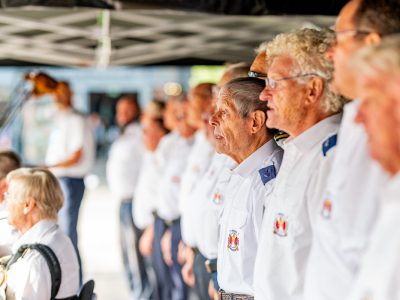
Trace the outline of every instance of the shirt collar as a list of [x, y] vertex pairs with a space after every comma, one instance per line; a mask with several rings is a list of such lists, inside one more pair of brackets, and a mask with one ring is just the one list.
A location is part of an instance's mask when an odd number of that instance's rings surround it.
[[299, 151], [305, 153], [311, 149], [317, 144], [321, 142], [322, 139], [326, 138], [328, 134], [334, 131], [339, 127], [342, 116], [342, 112], [337, 114], [333, 115], [322, 120], [314, 125], [298, 136], [294, 138], [289, 138], [283, 142], [283, 146], [284, 150], [287, 150], [288, 145], [292, 145]]
[[247, 177], [253, 172], [261, 166], [266, 157], [270, 156], [278, 147], [277, 143], [272, 139], [271, 139], [262, 146], [260, 147], [248, 157], [232, 171], [243, 177]]
[[48, 219], [44, 220], [42, 220], [37, 223], [22, 235], [20, 237], [18, 240], [16, 240], [12, 247], [13, 253], [15, 253], [21, 245], [26, 244], [37, 243], [41, 242], [42, 238], [50, 231], [54, 228], [54, 229], [58, 227], [56, 221]]

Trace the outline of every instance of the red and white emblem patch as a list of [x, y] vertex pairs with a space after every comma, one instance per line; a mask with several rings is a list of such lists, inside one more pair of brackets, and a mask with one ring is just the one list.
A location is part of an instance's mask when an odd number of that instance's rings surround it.
[[323, 202], [323, 205], [321, 213], [322, 217], [326, 219], [330, 219], [331, 218], [332, 208], [332, 201], [328, 199]]
[[239, 251], [239, 241], [238, 232], [235, 230], [230, 230], [229, 236], [228, 239], [228, 246], [226, 247], [232, 251]]
[[217, 192], [215, 192], [213, 196], [213, 202], [218, 205], [223, 203], [222, 197], [221, 193]]
[[273, 233], [277, 235], [282, 237], [286, 237], [288, 233], [288, 226], [287, 217], [281, 213], [278, 213], [274, 221], [274, 226]]

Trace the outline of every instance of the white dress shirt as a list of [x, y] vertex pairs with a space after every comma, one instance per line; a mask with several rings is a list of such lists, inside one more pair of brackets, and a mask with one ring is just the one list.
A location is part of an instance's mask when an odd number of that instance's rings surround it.
[[278, 147], [274, 140], [271, 140], [265, 144], [254, 152], [230, 172], [230, 178], [222, 178], [227, 182], [224, 191], [225, 202], [220, 217], [220, 224], [218, 247], [218, 259], [217, 263], [218, 275], [218, 282], [221, 288], [227, 292], [251, 295], [254, 295], [253, 284], [254, 263], [257, 250], [259, 234], [261, 228], [265, 193], [265, 186], [261, 179], [260, 173], [264, 169], [265, 159], [269, 160], [268, 166], [276, 170], [265, 184], [270, 184], [274, 181], [276, 173], [279, 167], [282, 149]]
[[187, 160], [193, 145], [193, 138], [185, 139], [176, 133], [167, 134], [167, 139], [163, 138], [160, 150], [157, 150], [156, 156], [161, 168], [161, 180], [156, 185], [158, 189], [157, 204], [157, 213], [159, 217], [167, 221], [172, 221], [178, 219], [180, 216], [179, 201], [179, 197], [182, 179], [182, 175], [185, 169], [187, 162]]
[[61, 177], [63, 176], [77, 178], [81, 178], [88, 174], [94, 164], [95, 156], [95, 144], [94, 137], [86, 118], [76, 112], [72, 108], [65, 111], [60, 111], [56, 114], [52, 129], [48, 143], [48, 147], [46, 157], [46, 164], [50, 166], [54, 165], [71, 158], [72, 154], [82, 148], [82, 155], [78, 163], [69, 167], [58, 167], [49, 169], [57, 176]]
[[144, 155], [143, 160], [143, 165], [140, 172], [139, 178], [134, 195], [135, 202], [133, 212], [134, 220], [135, 224], [138, 228], [143, 229], [150, 225], [154, 223], [154, 217], [153, 212], [155, 212], [157, 205], [156, 201], [158, 196], [158, 190], [159, 189], [155, 188], [161, 179], [160, 168], [156, 160], [155, 153], [150, 152], [146, 151]]
[[[202, 255], [209, 259], [217, 259], [218, 249], [219, 217], [224, 203], [225, 194], [224, 189], [227, 185], [227, 181], [230, 177], [230, 170], [238, 164], [227, 155], [215, 153], [209, 168], [193, 192], [193, 200], [195, 204], [189, 212], [189, 217], [193, 219], [195, 243]], [[219, 181], [220, 185], [216, 186]]]
[[20, 236], [17, 230], [10, 225], [9, 225], [7, 221], [8, 211], [5, 204], [5, 200], [4, 202], [0, 204], [0, 257], [12, 254], [12, 246], [14, 243], [19, 237]]
[[336, 136], [342, 114], [337, 114], [321, 121], [295, 138], [289, 138], [283, 142], [284, 153], [283, 160], [272, 191], [266, 206], [255, 266], [254, 280], [255, 298], [266, 300], [286, 299], [285, 300], [303, 299], [304, 279], [307, 262], [312, 243], [313, 232], [322, 192], [332, 160], [334, 149], [332, 141]]
[[400, 300], [400, 294], [400, 236], [397, 231], [400, 225], [400, 173], [385, 185], [379, 201], [380, 209], [376, 224], [372, 233], [369, 245], [367, 250], [360, 265], [360, 269], [357, 280], [352, 282], [351, 290], [349, 300]]
[[198, 130], [195, 135], [193, 146], [188, 158], [186, 168], [183, 174], [179, 198], [179, 202], [181, 213], [181, 223], [182, 240], [188, 245], [192, 247], [196, 246], [195, 237], [194, 239], [196, 227], [191, 216], [191, 212], [196, 205], [193, 192], [194, 188], [198, 185], [208, 167], [215, 152], [210, 143], [209, 143], [203, 130]]
[[125, 128], [123, 133], [115, 140], [110, 149], [106, 169], [107, 180], [110, 189], [113, 194], [120, 199], [131, 199], [134, 193], [140, 171], [144, 149], [142, 138], [142, 131], [140, 125], [136, 123], [131, 123]]
[[317, 222], [314, 234], [314, 240], [306, 275], [305, 291], [306, 299], [333, 300], [346, 298], [355, 278], [362, 256], [366, 250], [370, 235], [379, 210], [378, 195], [387, 180], [387, 176], [377, 163], [369, 155], [367, 137], [363, 127], [353, 122], [359, 106], [358, 100], [346, 105], [342, 123], [339, 132], [338, 144], [332, 168], [328, 176], [328, 180], [322, 200], [318, 209]]
[[[62, 275], [61, 286], [55, 298], [66, 298], [77, 294], [79, 287], [79, 266], [77, 256], [74, 248], [69, 238], [65, 235], [54, 221], [48, 220], [42, 220], [36, 224], [21, 236], [13, 246], [13, 253], [15, 253], [21, 245], [26, 244], [39, 243], [44, 244], [50, 247], [58, 258], [61, 268]], [[51, 293], [51, 277], [48, 265], [43, 256], [37, 251], [31, 250], [11, 266], [7, 274], [7, 285], [9, 290], [14, 293], [16, 300], [49, 300]]]

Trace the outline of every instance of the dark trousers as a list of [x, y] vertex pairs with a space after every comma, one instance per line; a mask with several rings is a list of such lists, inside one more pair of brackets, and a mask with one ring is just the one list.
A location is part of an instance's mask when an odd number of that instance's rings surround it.
[[162, 255], [161, 244], [161, 239], [167, 228], [167, 227], [162, 219], [157, 217], [154, 223], [154, 235], [152, 257], [152, 264], [155, 272], [157, 283], [157, 288], [158, 296], [160, 300], [170, 300], [172, 296], [172, 279], [170, 273], [169, 267], [165, 263]]
[[171, 229], [172, 237], [171, 248], [173, 264], [170, 268], [171, 276], [173, 285], [172, 292], [172, 300], [182, 300], [187, 299], [187, 287], [183, 280], [181, 271], [182, 267], [178, 261], [178, 249], [180, 241], [182, 240], [180, 224], [180, 219], [172, 223]]
[[152, 294], [152, 288], [149, 282], [146, 265], [145, 261], [139, 250], [139, 240], [142, 232], [134, 224], [132, 213], [133, 204], [132, 203], [132, 199], [127, 199], [120, 202], [120, 237], [121, 249], [124, 267], [130, 289], [135, 300], [139, 300], [150, 299]]
[[193, 269], [195, 276], [195, 289], [199, 299], [204, 300], [209, 300], [208, 289], [209, 284], [211, 277], [211, 275], [206, 271], [205, 264], [206, 259], [202, 254], [198, 252], [195, 257], [194, 262]]
[[80, 284], [82, 284], [82, 270], [81, 259], [78, 247], [78, 238], [77, 227], [79, 212], [84, 193], [85, 187], [84, 183], [83, 178], [60, 177], [59, 180], [64, 196], [64, 204], [62, 208], [58, 214], [59, 218], [58, 222], [61, 229], [69, 236], [76, 251], [80, 268]]

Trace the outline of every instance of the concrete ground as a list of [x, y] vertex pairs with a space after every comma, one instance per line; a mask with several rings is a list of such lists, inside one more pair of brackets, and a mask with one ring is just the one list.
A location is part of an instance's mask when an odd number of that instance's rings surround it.
[[118, 224], [119, 210], [119, 201], [112, 196], [105, 183], [103, 173], [104, 164], [100, 163], [96, 168], [95, 172], [98, 176], [92, 176], [90, 182], [89, 186], [86, 190], [80, 213], [78, 229], [79, 231], [79, 246], [82, 258], [84, 276], [84, 280], [95, 279], [95, 290], [98, 300], [126, 300], [130, 299], [128, 286], [123, 271], [122, 261], [119, 246]]

